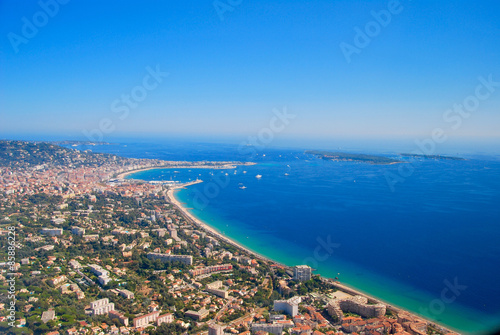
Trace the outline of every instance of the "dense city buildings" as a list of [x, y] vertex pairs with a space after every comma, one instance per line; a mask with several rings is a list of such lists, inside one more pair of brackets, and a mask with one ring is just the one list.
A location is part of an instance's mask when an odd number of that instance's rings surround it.
[[0, 333], [5, 334], [178, 334], [283, 334], [353, 334], [378, 335], [387, 333], [400, 335], [415, 334], [447, 334], [446, 329], [417, 317], [388, 307], [372, 299], [360, 296], [335, 281], [313, 276], [309, 266], [288, 267], [268, 260], [247, 250], [193, 219], [171, 196], [174, 185], [125, 179], [123, 173], [138, 169], [156, 167], [205, 167], [216, 168], [232, 166], [233, 162], [170, 162], [129, 159], [68, 149], [49, 143], [0, 141], [0, 242], [6, 248], [10, 230], [16, 229], [15, 261], [9, 261], [7, 253], [0, 255], [0, 286], [7, 293], [15, 278], [15, 300], [14, 327], [9, 325], [9, 302], [7, 294], [0, 292]]

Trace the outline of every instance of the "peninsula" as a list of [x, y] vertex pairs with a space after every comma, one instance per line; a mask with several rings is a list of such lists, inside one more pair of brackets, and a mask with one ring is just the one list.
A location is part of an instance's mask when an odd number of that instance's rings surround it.
[[400, 156], [405, 157], [422, 158], [426, 159], [445, 160], [449, 160], [462, 161], [466, 160], [466, 159], [458, 157], [447, 156], [437, 155], [427, 155], [421, 154], [405, 153], [401, 153]]
[[383, 156], [376, 155], [356, 154], [352, 153], [336, 152], [323, 151], [313, 150], [308, 150], [304, 153], [317, 156], [321, 159], [335, 161], [339, 161], [358, 162], [371, 164], [376, 165], [387, 165], [391, 164], [402, 163], [402, 161]]

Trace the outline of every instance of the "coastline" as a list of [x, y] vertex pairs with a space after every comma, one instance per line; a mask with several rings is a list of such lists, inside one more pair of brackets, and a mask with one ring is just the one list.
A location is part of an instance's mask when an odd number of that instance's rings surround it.
[[113, 178], [120, 179], [124, 179], [130, 175], [137, 173], [151, 170], [164, 169], [188, 169], [186, 168], [193, 169], [233, 169], [240, 165], [247, 166], [256, 165], [256, 163], [250, 162], [240, 163], [242, 162], [232, 162], [230, 163], [215, 165], [169, 165], [157, 166], [143, 167], [123, 172], [118, 174]]
[[[194, 216], [175, 196], [175, 192], [195, 184], [204, 182], [198, 179], [198, 180], [169, 187], [166, 193], [166, 197], [170, 203], [174, 205], [178, 209], [188, 222], [190, 222], [219, 239], [261, 260], [274, 264], [280, 265], [286, 268], [292, 268], [289, 266], [278, 262], [254, 251], [246, 247], [240, 243], [224, 235], [206, 223]], [[435, 325], [447, 333], [458, 334], [465, 334], [455, 330], [434, 320], [428, 319], [402, 307], [396, 306], [389, 302], [373, 296], [366, 292], [360, 290], [345, 283], [320, 275], [320, 278], [331, 283], [340, 291], [353, 295], [358, 295], [366, 297], [371, 302], [384, 304], [388, 310], [397, 314], [401, 312], [407, 313], [415, 318], [431, 324]], [[128, 171], [121, 174], [118, 176], [127, 176], [138, 172], [157, 169], [188, 168], [217, 168], [213, 166], [163, 166], [161, 167], [149, 167]]]
[[382, 299], [370, 295], [370, 294], [353, 287], [347, 284], [336, 281], [332, 279], [321, 276], [324, 280], [330, 281], [336, 287], [341, 291], [350, 294], [363, 296], [367, 298], [369, 302], [380, 303], [386, 305], [386, 309], [397, 314], [402, 312], [407, 313], [416, 318], [428, 323], [435, 325], [448, 334], [449, 333], [454, 335], [457, 334], [457, 335], [464, 334], [459, 331], [442, 324], [434, 320], [428, 319], [424, 317], [402, 307], [395, 306], [391, 303]]
[[193, 182], [177, 185], [170, 188], [169, 189], [166, 194], [168, 199], [170, 203], [177, 207], [178, 209], [186, 219], [199, 227], [213, 235], [217, 238], [227, 243], [232, 245], [237, 248], [254, 256], [255, 257], [265, 261], [286, 266], [277, 262], [258, 253], [246, 247], [232, 239], [222, 234], [212, 227], [197, 218], [186, 209], [175, 197], [174, 192], [180, 189], [203, 182], [199, 180]]
[[[206, 223], [198, 219], [192, 214], [176, 199], [174, 193], [178, 190], [202, 182], [199, 180], [196, 181], [175, 186], [171, 188], [167, 191], [167, 197], [172, 204], [176, 206], [185, 217], [187, 219], [202, 229], [212, 234], [217, 238], [242, 250], [260, 259], [274, 264], [278, 264], [287, 268], [291, 267], [266, 257], [251, 250], [232, 239], [220, 233], [215, 229]], [[395, 306], [388, 302], [362, 291], [347, 284], [320, 275], [320, 278], [331, 283], [340, 291], [353, 295], [358, 295], [366, 297], [371, 302], [384, 304], [388, 310], [397, 314], [402, 312], [407, 313], [416, 318], [435, 325], [448, 333], [461, 334], [459, 331], [452, 329], [433, 320], [428, 319], [404, 308]]]

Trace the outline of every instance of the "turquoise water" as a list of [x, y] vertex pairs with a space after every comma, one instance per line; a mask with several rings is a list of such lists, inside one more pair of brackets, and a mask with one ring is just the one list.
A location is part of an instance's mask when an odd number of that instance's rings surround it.
[[[398, 166], [380, 166], [343, 162], [328, 162], [297, 152], [272, 151], [256, 159], [260, 164], [225, 171], [201, 169], [155, 170], [134, 174], [134, 178], [149, 180], [173, 180], [186, 181], [200, 177], [204, 182], [176, 192], [176, 196], [197, 217], [226, 235], [262, 255], [288, 265], [309, 264], [326, 277], [339, 277], [340, 281], [377, 297], [393, 305], [407, 309], [463, 332], [478, 333], [498, 326], [500, 318], [498, 278], [500, 274], [499, 260], [500, 216], [500, 163], [494, 160], [474, 159], [463, 161], [411, 160], [416, 171], [391, 191], [385, 177], [388, 172], [397, 172]], [[448, 288], [456, 280], [459, 286], [454, 292]]]
[[[343, 162], [326, 162], [304, 154], [304, 150], [253, 148], [258, 155], [232, 144], [197, 143], [181, 141], [128, 142], [123, 144], [88, 146], [79, 146], [79, 149], [117, 154], [124, 157], [165, 159], [178, 161], [227, 160], [254, 161], [259, 165], [229, 171], [181, 169], [176, 173], [168, 169], [144, 172], [133, 176], [147, 180], [173, 180], [186, 181], [199, 177], [205, 181], [175, 194], [198, 217], [225, 234], [257, 252], [285, 264], [309, 264], [324, 276], [339, 277], [340, 281], [388, 302], [421, 314], [460, 331], [475, 334], [500, 326], [500, 287], [497, 282], [500, 275], [500, 162], [498, 143], [487, 146], [468, 143], [441, 148], [439, 154], [458, 155], [469, 159], [465, 161], [410, 159], [402, 166], [414, 168], [391, 189], [386, 180], [387, 174], [398, 175], [402, 165], [382, 166]], [[338, 143], [352, 148], [347, 152], [373, 153], [398, 158], [397, 152], [412, 152], [414, 144], [388, 142]], [[326, 254], [323, 249], [316, 249], [329, 239], [339, 245]], [[458, 281], [459, 289], [448, 289], [454, 279]], [[466, 149], [478, 154], [456, 153]], [[261, 179], [254, 178], [258, 174], [262, 175]]]

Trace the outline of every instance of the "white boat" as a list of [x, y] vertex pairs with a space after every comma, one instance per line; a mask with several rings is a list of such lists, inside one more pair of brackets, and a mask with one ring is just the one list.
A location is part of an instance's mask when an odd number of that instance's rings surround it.
[[260, 174], [256, 176], [257, 179], [261, 179], [262, 178], [262, 174], [261, 176]]
[[226, 176], [228, 176], [228, 173], [225, 173]]
[[243, 171], [244, 174], [248, 173], [246, 172], [248, 171]]
[[285, 176], [289, 176], [289, 174], [287, 173], [285, 173]]
[[244, 186], [241, 186], [238, 188], [242, 189], [246, 189], [248, 187]]

